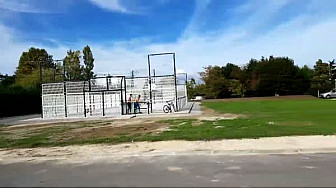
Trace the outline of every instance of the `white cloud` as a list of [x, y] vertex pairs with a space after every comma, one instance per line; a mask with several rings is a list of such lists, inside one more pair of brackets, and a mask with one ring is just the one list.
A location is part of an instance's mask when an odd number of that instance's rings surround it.
[[47, 47], [39, 45], [35, 43], [18, 42], [14, 39], [18, 32], [10, 28], [3, 26], [0, 22], [0, 55], [1, 59], [0, 64], [0, 73], [2, 74], [6, 73], [10, 74], [14, 73], [15, 70], [18, 64], [20, 56], [21, 56], [22, 52], [27, 51], [32, 46], [34, 46], [40, 48], [44, 48], [51, 51], [49, 52], [54, 55], [56, 56], [54, 57], [64, 57], [66, 53], [67, 48], [63, 47], [61, 47], [50, 49]]
[[[176, 60], [178, 72], [188, 72], [188, 75], [194, 77], [198, 72], [202, 71], [204, 66], [211, 65], [224, 65], [229, 62], [240, 64], [245, 64], [252, 58], [259, 58], [270, 55], [279, 56], [288, 56], [294, 59], [296, 64], [301, 66], [307, 64], [312, 67], [316, 60], [320, 58], [326, 61], [334, 59], [336, 50], [336, 38], [334, 34], [334, 28], [336, 28], [336, 15], [330, 12], [328, 17], [317, 17], [313, 14], [303, 13], [298, 16], [282, 24], [277, 26], [268, 32], [253, 38], [247, 36], [250, 27], [244, 23], [238, 24], [235, 28], [221, 29], [214, 35], [193, 35], [192, 29], [189, 36], [182, 36], [178, 41], [170, 43], [152, 44], [149, 39], [132, 40], [124, 42], [119, 42], [109, 47], [87, 41], [73, 46], [62, 46], [55, 48], [36, 46], [47, 49], [49, 53], [53, 54], [55, 58], [63, 58], [68, 48], [77, 49], [81, 49], [88, 44], [91, 46], [95, 59], [95, 65], [94, 72], [102, 74], [129, 74], [131, 70], [137, 70], [139, 75], [146, 75], [147, 71], [147, 54], [151, 53], [166, 52], [176, 52]], [[0, 25], [0, 57], [2, 57], [1, 68], [0, 72], [12, 73], [17, 65], [21, 52], [37, 44], [31, 44], [15, 42], [11, 41], [11, 36], [15, 36], [15, 32], [8, 29]], [[269, 11], [265, 15], [272, 15]], [[193, 22], [198, 23], [196, 18]], [[262, 14], [258, 12], [260, 18]]]
[[30, 13], [46, 14], [57, 13], [61, 13], [63, 12], [70, 6], [74, 3], [72, 0], [65, 0], [51, 1], [46, 3], [46, 1], [42, 0], [31, 1], [13, 0], [0, 0], [0, 9], [2, 9], [13, 12]]
[[37, 9], [31, 5], [28, 1], [24, 2], [19, 2], [12, 0], [0, 0], [0, 8], [12, 11], [19, 12], [37, 13], [41, 13], [41, 10]]
[[131, 11], [126, 9], [126, 7], [122, 6], [119, 0], [89, 0], [90, 2], [103, 9], [104, 9], [115, 12], [128, 13], [132, 13]]

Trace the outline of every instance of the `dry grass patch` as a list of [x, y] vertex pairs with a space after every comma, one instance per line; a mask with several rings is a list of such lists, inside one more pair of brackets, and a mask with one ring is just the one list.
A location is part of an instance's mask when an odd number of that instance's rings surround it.
[[169, 127], [168, 124], [155, 122], [153, 121], [142, 121], [142, 123], [134, 124], [124, 124], [122, 125], [114, 124], [106, 126], [100, 127], [84, 128], [72, 130], [66, 137], [74, 138], [79, 139], [88, 139], [94, 137], [100, 138], [102, 137], [107, 138], [105, 137], [110, 137], [123, 135], [127, 136], [136, 135], [141, 135], [155, 133], [157, 134], [164, 131], [164, 128]]
[[246, 117], [245, 115], [229, 113], [219, 113], [214, 110], [203, 106], [202, 109], [203, 114], [197, 118], [200, 122], [195, 121], [197, 122], [194, 123], [199, 125], [201, 122], [202, 121], [210, 121], [227, 120], [232, 120], [234, 119]]

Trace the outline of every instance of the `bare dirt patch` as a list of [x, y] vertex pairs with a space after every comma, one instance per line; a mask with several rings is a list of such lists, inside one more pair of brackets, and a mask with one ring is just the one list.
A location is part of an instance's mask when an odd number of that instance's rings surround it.
[[86, 139], [94, 137], [111, 137], [121, 135], [127, 135], [125, 136], [131, 135], [142, 134], [159, 133], [159, 131], [164, 131], [163, 127], [164, 128], [169, 126], [168, 125], [164, 123], [159, 123], [152, 121], [143, 121], [142, 123], [132, 124], [127, 124], [123, 123], [123, 124], [114, 123], [110, 125], [107, 126], [78, 129], [73, 130], [69, 133], [69, 137], [71, 136], [76, 138], [79, 139]]
[[201, 121], [210, 121], [225, 120], [229, 120], [236, 119], [242, 117], [247, 117], [244, 115], [238, 114], [226, 113], [222, 114], [217, 112], [214, 110], [203, 106], [202, 109], [203, 114], [202, 115], [197, 117], [198, 120]]
[[228, 114], [222, 114], [214, 116], [202, 116], [198, 118], [199, 120], [208, 121], [226, 120], [230, 120], [239, 118], [240, 117], [242, 116], [235, 114], [230, 114], [226, 113]]
[[137, 135], [138, 136], [142, 136], [148, 134], [156, 135], [168, 130], [170, 125], [156, 119], [152, 119], [148, 118], [144, 119], [139, 119], [101, 120], [80, 121], [61, 123], [49, 123], [33, 125], [17, 126], [10, 126], [1, 128], [2, 137], [6, 140], [26, 140], [23, 142], [32, 143], [39, 143], [48, 142], [50, 145], [54, 144], [71, 142], [91, 140], [95, 139], [120, 137], [125, 136], [129, 137]]

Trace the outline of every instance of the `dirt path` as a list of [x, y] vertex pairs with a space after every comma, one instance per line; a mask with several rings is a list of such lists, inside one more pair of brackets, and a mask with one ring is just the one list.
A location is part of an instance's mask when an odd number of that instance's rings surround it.
[[188, 155], [193, 154], [216, 155], [237, 155], [260, 154], [266, 153], [269, 154], [280, 154], [311, 153], [336, 152], [336, 136], [298, 136], [296, 137], [286, 137], [268, 138], [254, 139], [232, 140], [206, 141], [173, 141], [151, 142], [140, 142], [115, 145], [92, 145], [74, 146], [58, 147], [40, 148], [22, 149], [0, 150], [0, 163], [4, 164], [18, 162], [38, 162], [51, 160], [60, 163], [89, 163], [93, 161], [108, 159], [122, 161], [125, 157], [136, 156], [152, 156], [184, 154]]

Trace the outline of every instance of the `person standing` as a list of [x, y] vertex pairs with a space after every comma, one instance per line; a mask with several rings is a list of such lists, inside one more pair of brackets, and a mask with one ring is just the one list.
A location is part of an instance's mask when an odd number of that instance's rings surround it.
[[131, 115], [132, 105], [133, 98], [131, 93], [127, 101], [128, 111], [129, 115], [130, 113]]
[[135, 112], [138, 108], [139, 112], [140, 113], [141, 113], [140, 108], [140, 103], [139, 105], [140, 101], [141, 95], [137, 95], [139, 96], [135, 99]]

